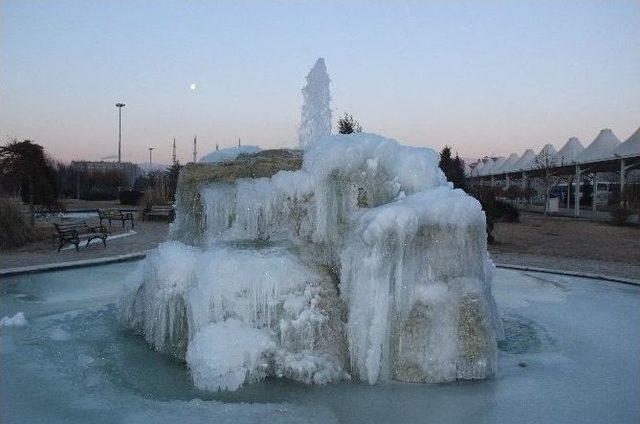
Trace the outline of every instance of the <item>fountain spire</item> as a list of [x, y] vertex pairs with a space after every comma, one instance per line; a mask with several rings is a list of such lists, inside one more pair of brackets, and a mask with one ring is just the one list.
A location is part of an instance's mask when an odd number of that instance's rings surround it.
[[298, 134], [299, 146], [304, 149], [308, 148], [315, 141], [331, 133], [332, 112], [330, 106], [331, 95], [329, 87], [330, 79], [326, 69], [325, 63], [323, 58], [319, 58], [309, 73], [306, 78], [307, 82], [305, 86], [302, 90], [303, 98], [303, 103], [301, 113], [301, 122]]

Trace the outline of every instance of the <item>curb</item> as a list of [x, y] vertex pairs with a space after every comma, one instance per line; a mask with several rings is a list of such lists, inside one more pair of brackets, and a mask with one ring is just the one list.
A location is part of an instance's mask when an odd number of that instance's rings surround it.
[[127, 254], [103, 258], [74, 261], [47, 264], [32, 266], [0, 269], [0, 277], [5, 277], [26, 274], [30, 274], [47, 272], [79, 268], [93, 266], [110, 264], [114, 263], [140, 260], [146, 257], [147, 252], [137, 252], [135, 253]]
[[574, 271], [560, 270], [546, 268], [527, 266], [507, 264], [494, 264], [498, 268], [512, 269], [516, 270], [536, 272], [554, 274], [603, 280], [631, 285], [640, 286], [640, 280], [599, 274]]
[[[121, 262], [135, 261], [143, 259], [146, 257], [148, 251], [120, 255], [103, 258], [47, 264], [32, 266], [0, 269], [0, 276], [5, 277], [18, 275], [48, 272], [109, 264]], [[494, 264], [498, 268], [554, 274], [609, 281], [636, 286], [640, 286], [640, 280], [589, 273], [553, 269], [537, 267], [507, 264]]]

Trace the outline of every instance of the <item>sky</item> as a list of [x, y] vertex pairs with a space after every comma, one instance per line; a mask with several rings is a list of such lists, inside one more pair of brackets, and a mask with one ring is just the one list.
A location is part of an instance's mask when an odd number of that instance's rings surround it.
[[304, 78], [318, 57], [324, 57], [330, 74], [334, 119], [346, 112], [353, 114], [367, 132], [375, 132], [407, 144], [438, 149], [447, 144], [466, 159], [487, 155], [506, 155], [551, 143], [560, 148], [571, 135], [588, 144], [602, 128], [610, 128], [623, 141], [640, 126], [640, 1], [388, 1], [123, 1], [57, 1], [1, 0], [0, 5], [0, 140], [35, 139], [55, 160], [98, 159], [117, 154], [118, 118], [116, 101], [127, 104], [122, 110], [123, 160], [138, 162], [148, 161], [148, 147], [154, 147], [154, 162], [170, 163], [172, 139], [176, 138], [179, 161], [190, 161], [193, 136], [197, 133], [199, 157], [219, 147], [235, 146], [238, 140], [264, 148], [296, 147]]

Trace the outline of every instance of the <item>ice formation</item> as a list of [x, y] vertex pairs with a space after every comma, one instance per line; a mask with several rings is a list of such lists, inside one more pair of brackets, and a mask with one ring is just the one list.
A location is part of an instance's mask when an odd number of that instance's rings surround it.
[[122, 300], [123, 320], [156, 348], [185, 360], [198, 387], [209, 390], [232, 389], [267, 376], [285, 377], [310, 384], [319, 384], [351, 378], [372, 384], [392, 380], [412, 382], [440, 382], [491, 377], [496, 372], [496, 339], [500, 332], [491, 290], [492, 266], [486, 250], [485, 217], [478, 202], [448, 183], [438, 167], [438, 154], [430, 149], [407, 147], [376, 134], [328, 135], [307, 146], [301, 165], [299, 151], [265, 151], [244, 158], [242, 164], [188, 165], [179, 178], [175, 218], [168, 240], [146, 257], [141, 285]]
[[313, 143], [321, 138], [330, 134], [331, 130], [332, 113], [330, 107], [330, 103], [331, 97], [329, 87], [330, 79], [326, 69], [325, 63], [323, 58], [319, 58], [309, 73], [306, 78], [307, 82], [302, 91], [303, 95], [303, 102], [301, 114], [301, 124], [298, 132], [299, 142], [299, 147], [305, 149]]
[[23, 312], [17, 312], [13, 317], [8, 316], [4, 316], [0, 321], [0, 327], [19, 327], [26, 326], [28, 323]]

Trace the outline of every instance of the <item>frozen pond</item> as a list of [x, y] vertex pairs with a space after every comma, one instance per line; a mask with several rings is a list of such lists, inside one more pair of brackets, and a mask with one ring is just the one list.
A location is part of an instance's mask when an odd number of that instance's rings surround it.
[[154, 351], [140, 338], [129, 333], [117, 321], [115, 301], [123, 285], [136, 279], [138, 263], [125, 263], [106, 266], [1, 279], [1, 316], [24, 312], [28, 325], [0, 329], [1, 386], [0, 423], [75, 422], [79, 423], [122, 422], [141, 423], [154, 422], [386, 422], [640, 422], [640, 287], [593, 280], [498, 269], [493, 287], [508, 338], [500, 344], [499, 375], [495, 380], [434, 385], [392, 384], [373, 386], [351, 383], [309, 387], [280, 380], [270, 380], [230, 393], [205, 393], [194, 388], [185, 365]]

